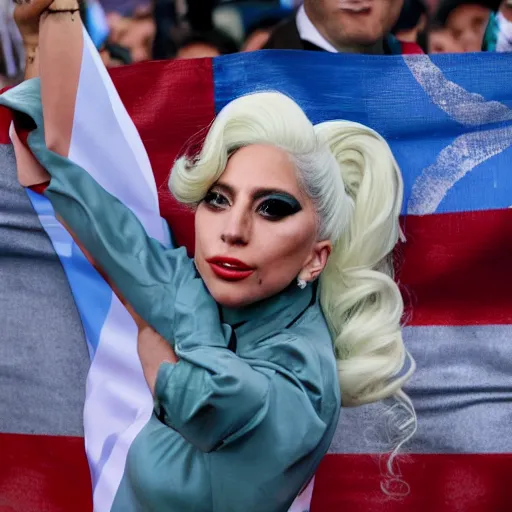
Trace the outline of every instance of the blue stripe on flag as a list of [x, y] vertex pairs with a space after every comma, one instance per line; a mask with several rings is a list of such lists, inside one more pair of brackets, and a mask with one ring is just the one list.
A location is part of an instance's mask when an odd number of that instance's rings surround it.
[[291, 96], [298, 102], [314, 123], [335, 119], [345, 119], [365, 124], [375, 129], [388, 140], [404, 174], [405, 189], [404, 212], [423, 214], [506, 208], [512, 205], [512, 184], [508, 162], [512, 161], [512, 54], [461, 55], [386, 57], [343, 55], [315, 52], [265, 51], [254, 54], [242, 54], [214, 59], [215, 95], [217, 112], [232, 99], [241, 95], [264, 90], [278, 90]]
[[57, 220], [52, 206], [47, 198], [27, 189], [28, 195], [44, 229], [47, 233], [62, 264], [68, 280], [84, 327], [91, 359], [93, 359], [99, 343], [101, 331], [110, 308], [112, 297], [112, 291], [104, 280], [90, 264], [68, 233]]

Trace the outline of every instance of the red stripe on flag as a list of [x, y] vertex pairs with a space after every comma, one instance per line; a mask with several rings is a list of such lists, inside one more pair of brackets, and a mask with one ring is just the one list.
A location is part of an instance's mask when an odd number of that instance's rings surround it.
[[512, 324], [512, 273], [510, 269], [510, 256], [512, 252], [512, 209], [482, 211], [407, 217], [403, 223], [408, 242], [399, 250], [398, 277], [403, 288], [410, 317], [408, 323], [412, 325], [469, 325]]
[[[13, 118], [11, 111], [5, 107], [0, 106], [0, 144], [10, 144], [9, 128]], [[0, 90], [1, 95], [12, 87], [6, 87], [1, 89]]]
[[458, 455], [433, 454], [429, 455], [411, 455], [408, 462], [402, 461], [400, 465], [404, 480], [410, 487], [410, 492], [407, 497], [400, 499], [389, 498], [380, 489], [382, 478], [376, 456], [366, 455], [328, 455], [322, 462], [317, 475], [314, 491], [311, 512], [331, 512], [335, 511], [352, 512], [507, 512], [512, 510], [512, 491], [511, 486], [512, 464], [512, 454]]
[[5, 107], [0, 106], [0, 144], [10, 144], [11, 142], [9, 134], [9, 130], [12, 119], [12, 114], [10, 110]]
[[28, 187], [33, 191], [39, 194], [43, 195], [46, 189], [49, 185], [49, 182], [36, 185], [35, 185]]
[[213, 71], [211, 59], [200, 60], [180, 60], [165, 62], [151, 62], [112, 69], [111, 75], [122, 100], [134, 122], [140, 134], [151, 161], [158, 190], [161, 214], [169, 223], [178, 244], [187, 246], [190, 256], [193, 252], [194, 240], [193, 213], [176, 202], [170, 193], [167, 182], [175, 158], [185, 152], [195, 152], [201, 145], [206, 134], [205, 128], [213, 121], [215, 114]]
[[[452, 455], [445, 454], [411, 455], [400, 463], [403, 479], [410, 485], [411, 491], [407, 497], [399, 500], [386, 497], [379, 488], [382, 481], [377, 455], [327, 455], [322, 462], [317, 474], [311, 512], [330, 512], [338, 510], [348, 512], [505, 512], [512, 510], [512, 492], [510, 488], [510, 476], [512, 472], [512, 454]], [[90, 477], [84, 450], [83, 438], [0, 434], [0, 512], [91, 512], [92, 505]]]
[[92, 493], [89, 469], [85, 455], [83, 438], [8, 434], [1, 433], [0, 438], [0, 512], [90, 512], [92, 508]]

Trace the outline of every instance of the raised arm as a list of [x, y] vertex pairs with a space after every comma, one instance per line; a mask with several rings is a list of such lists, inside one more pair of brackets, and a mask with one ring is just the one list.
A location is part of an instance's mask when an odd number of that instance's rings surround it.
[[38, 56], [39, 36], [39, 23], [41, 14], [54, 0], [35, 1], [13, 0], [16, 5], [14, 13], [14, 19], [17, 25], [21, 35], [25, 54], [25, 80], [39, 76], [39, 60]]
[[[118, 253], [126, 253], [125, 262], [129, 259], [131, 249], [118, 234], [132, 222], [136, 223], [141, 235], [148, 236], [149, 243], [160, 255], [170, 244], [170, 237], [165, 223], [160, 216], [156, 186], [147, 154], [135, 127], [122, 103], [98, 54], [82, 25], [76, 0], [56, 0], [51, 4], [46, 0], [33, 0], [17, 6], [15, 13], [18, 25], [26, 43], [37, 47], [41, 72], [40, 82], [27, 82], [8, 94], [4, 101], [14, 109], [22, 110], [39, 125], [29, 138], [30, 149], [42, 166], [50, 171], [54, 184], [48, 188], [49, 198], [58, 202], [57, 212], [82, 247], [97, 261], [97, 247], [88, 247], [87, 231], [81, 235], [80, 231], [84, 226], [72, 225], [77, 218], [76, 210], [82, 211], [89, 205], [100, 206], [98, 211], [89, 211], [88, 225], [93, 227], [96, 216], [109, 209], [109, 204], [117, 199], [115, 210], [126, 214], [123, 219], [130, 218], [129, 224], [103, 225], [97, 228], [117, 231]], [[121, 292], [123, 287], [112, 281], [115, 271], [105, 261], [100, 265], [116, 289]], [[23, 184], [27, 186], [41, 182], [41, 169], [30, 183], [30, 176], [24, 176]], [[100, 205], [89, 200], [88, 194], [105, 196], [104, 203]], [[78, 181], [83, 185], [87, 181], [90, 186], [77, 191]], [[62, 195], [67, 196], [66, 207], [62, 207]], [[128, 296], [123, 293], [123, 298], [128, 301]]]
[[70, 151], [72, 130], [74, 125], [75, 107], [78, 90], [84, 46], [84, 30], [80, 15], [78, 0], [54, 0], [43, 13], [40, 19], [39, 38], [39, 59], [41, 83], [41, 93], [45, 123], [45, 137], [48, 148], [61, 155], [68, 156]]
[[78, 0], [14, 0], [17, 5], [14, 16], [22, 37], [26, 56], [25, 79], [41, 76], [43, 101], [49, 122], [48, 144], [60, 154], [66, 155], [69, 149], [71, 126], [74, 104], [79, 76], [83, 42]]

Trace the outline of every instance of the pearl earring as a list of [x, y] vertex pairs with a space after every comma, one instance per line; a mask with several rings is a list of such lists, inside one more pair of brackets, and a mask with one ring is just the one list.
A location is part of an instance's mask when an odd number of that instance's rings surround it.
[[297, 286], [301, 289], [305, 289], [307, 285], [307, 282], [304, 280], [300, 278], [297, 278]]

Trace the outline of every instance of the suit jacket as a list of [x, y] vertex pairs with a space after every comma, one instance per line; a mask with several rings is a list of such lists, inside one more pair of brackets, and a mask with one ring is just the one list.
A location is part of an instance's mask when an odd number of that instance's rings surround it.
[[[326, 51], [310, 42], [301, 39], [298, 30], [295, 17], [287, 20], [276, 27], [264, 48], [265, 49], [288, 49], [297, 50]], [[384, 42], [384, 55], [391, 55], [423, 53], [419, 46], [413, 43], [402, 43], [390, 34], [385, 37]]]

